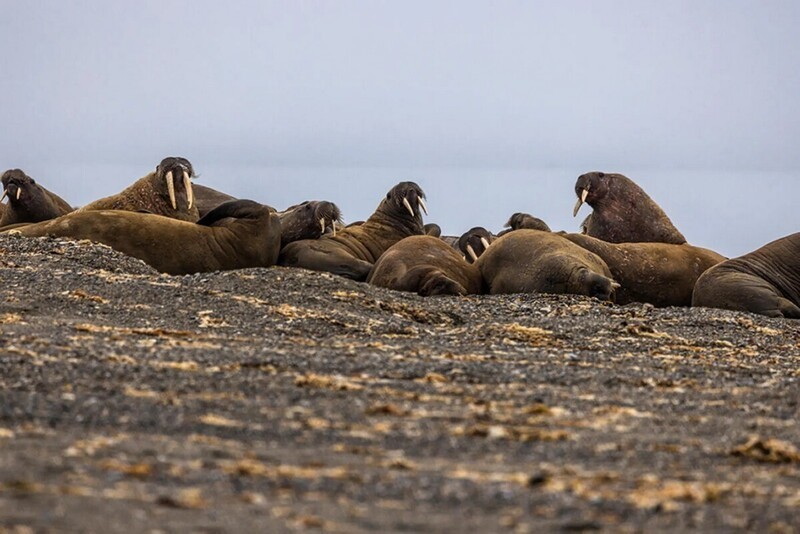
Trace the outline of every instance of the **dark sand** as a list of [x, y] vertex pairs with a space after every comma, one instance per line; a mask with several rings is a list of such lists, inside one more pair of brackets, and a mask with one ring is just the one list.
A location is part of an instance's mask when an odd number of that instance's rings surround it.
[[800, 519], [800, 323], [707, 309], [656, 309], [644, 305], [614, 306], [579, 297], [539, 295], [423, 299], [313, 272], [275, 268], [175, 277], [156, 274], [143, 264], [97, 245], [1, 236], [0, 247], [0, 532], [284, 531], [314, 529], [336, 532], [381, 531], [487, 532], [492, 531], [797, 531]]

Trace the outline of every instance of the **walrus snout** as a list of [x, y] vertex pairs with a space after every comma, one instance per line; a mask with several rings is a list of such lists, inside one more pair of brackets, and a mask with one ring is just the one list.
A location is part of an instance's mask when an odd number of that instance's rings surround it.
[[191, 180], [195, 176], [192, 165], [187, 159], [180, 157], [168, 157], [163, 159], [157, 168], [157, 172], [165, 181], [171, 206], [173, 210], [177, 210], [176, 183], [178, 192], [185, 196], [187, 207], [190, 210], [194, 204], [194, 197]]
[[422, 214], [428, 215], [427, 206], [425, 202], [425, 195], [421, 188], [414, 182], [401, 182], [390, 190], [387, 194], [387, 199], [402, 207], [406, 211], [414, 218], [422, 219]]
[[336, 232], [336, 226], [342, 224], [343, 220], [341, 212], [337, 205], [328, 201], [320, 201], [316, 203], [314, 210], [315, 219], [319, 221], [321, 228], [321, 233], [324, 234], [329, 229], [335, 236]]
[[468, 263], [474, 263], [489, 247], [494, 238], [489, 231], [482, 227], [474, 227], [468, 231], [459, 238], [458, 245]]

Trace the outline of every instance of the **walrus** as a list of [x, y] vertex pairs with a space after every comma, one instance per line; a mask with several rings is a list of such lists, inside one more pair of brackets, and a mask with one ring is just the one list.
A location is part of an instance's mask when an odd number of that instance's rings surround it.
[[686, 244], [648, 243], [611, 243], [587, 235], [558, 233], [565, 238], [602, 258], [608, 266], [613, 277], [620, 285], [616, 292], [616, 304], [625, 304], [636, 302], [650, 303], [657, 307], [676, 306], [690, 306], [692, 301], [692, 292], [696, 281], [704, 272], [727, 258], [711, 250]]
[[422, 212], [428, 213], [422, 189], [414, 182], [401, 182], [392, 188], [381, 202], [375, 212], [361, 225], [345, 227], [335, 235], [326, 235], [317, 240], [301, 240], [288, 244], [281, 252], [279, 263], [282, 265], [329, 272], [359, 281], [365, 280], [375, 262], [385, 250], [404, 237], [423, 234]]
[[481, 293], [482, 281], [479, 270], [473, 265], [468, 264], [454, 249], [436, 237], [428, 235], [406, 237], [393, 245], [383, 253], [374, 265], [366, 281], [370, 284], [395, 290], [415, 292], [422, 296], [443, 295], [461, 295]]
[[800, 233], [795, 233], [771, 242], [754, 251], [739, 257], [725, 261], [709, 269], [696, 281], [691, 306], [708, 307], [750, 312], [767, 316], [800, 319]]
[[194, 203], [197, 206], [199, 217], [203, 217], [209, 212], [218, 206], [229, 201], [236, 200], [237, 198], [225, 193], [204, 185], [198, 184], [192, 184]]
[[342, 222], [341, 212], [336, 204], [326, 201], [304, 201], [278, 213], [281, 223], [281, 248], [292, 242], [307, 239], [317, 239], [330, 230], [333, 235], [337, 233], [337, 228]]
[[575, 191], [578, 199], [573, 212], [575, 217], [584, 202], [589, 204], [593, 209], [592, 215], [581, 224], [587, 235], [606, 241], [615, 243], [632, 242], [656, 242], [678, 244], [687, 243], [685, 239], [661, 208], [636, 184], [624, 175], [599, 172], [591, 172], [579, 176], [575, 185]]
[[250, 200], [235, 200], [220, 205], [196, 223], [178, 220], [160, 215], [120, 210], [102, 210], [76, 211], [56, 219], [21, 227], [11, 231], [29, 237], [51, 236], [90, 240], [104, 244], [127, 255], [140, 259], [161, 272], [176, 275], [274, 265], [278, 258], [281, 237], [280, 220], [274, 209]]
[[522, 229], [530, 229], [550, 232], [551, 230], [549, 226], [542, 220], [527, 213], [517, 212], [512, 214], [504, 226], [506, 227], [506, 230], [501, 231], [498, 235], [498, 237], [512, 231]]
[[168, 157], [163, 159], [154, 171], [138, 180], [120, 193], [94, 201], [82, 207], [79, 211], [108, 210], [120, 210], [149, 213], [186, 221], [195, 222], [201, 217], [195, 204], [191, 179], [195, 176], [192, 165], [187, 159], [180, 157]]
[[474, 227], [461, 235], [455, 245], [463, 254], [464, 259], [470, 264], [474, 263], [489, 247], [491, 243], [495, 238], [489, 231], [482, 227]]
[[441, 228], [438, 224], [434, 223], [426, 223], [423, 228], [425, 235], [433, 236], [437, 238], [441, 236]]
[[521, 293], [563, 293], [585, 295], [613, 302], [615, 290], [619, 285], [614, 281], [607, 265], [600, 257], [557, 234], [537, 230], [519, 229], [498, 238], [478, 259], [475, 264], [479, 269], [490, 294]]
[[23, 223], [34, 223], [55, 218], [75, 210], [65, 200], [41, 186], [32, 178], [19, 169], [10, 169], [3, 173], [1, 178], [3, 193], [0, 201], [8, 197], [8, 204], [3, 206], [2, 215], [0, 215], [0, 227]]

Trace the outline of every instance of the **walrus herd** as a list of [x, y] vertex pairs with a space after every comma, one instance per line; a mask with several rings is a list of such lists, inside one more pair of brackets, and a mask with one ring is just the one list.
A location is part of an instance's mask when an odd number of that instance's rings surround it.
[[741, 311], [800, 320], [800, 232], [784, 237], [739, 258], [727, 259], [711, 250], [692, 246], [653, 199], [642, 188], [622, 174], [591, 172], [579, 176], [575, 185], [576, 203], [573, 216], [587, 203], [593, 210], [581, 225], [581, 233], [552, 232], [545, 222], [527, 213], [513, 213], [503, 231], [495, 234], [482, 227], [472, 228], [460, 236], [442, 236], [440, 226], [422, 221], [428, 213], [425, 194], [415, 182], [400, 182], [389, 191], [368, 219], [344, 225], [340, 210], [332, 201], [308, 200], [278, 211], [272, 207], [192, 183], [196, 176], [192, 164], [183, 157], [166, 157], [149, 173], [118, 193], [76, 209], [17, 168], [2, 174], [4, 204], [0, 203], [0, 231], [31, 237], [54, 236], [95, 241], [142, 260], [162, 272], [175, 275], [277, 265], [324, 271], [378, 286], [430, 296], [540, 292], [580, 294], [619, 304], [639, 302], [662, 306], [705, 306]]

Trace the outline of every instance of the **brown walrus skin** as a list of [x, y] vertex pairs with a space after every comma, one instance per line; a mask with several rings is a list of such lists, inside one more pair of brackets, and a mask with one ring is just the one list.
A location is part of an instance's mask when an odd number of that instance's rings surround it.
[[412, 182], [401, 182], [389, 191], [376, 210], [363, 224], [344, 228], [335, 235], [327, 235], [317, 240], [301, 240], [288, 244], [281, 252], [279, 263], [286, 266], [329, 272], [359, 281], [365, 280], [375, 262], [383, 252], [395, 243], [408, 236], [423, 234], [422, 211], [428, 212], [424, 202], [424, 193], [418, 185]]
[[222, 204], [229, 201], [236, 200], [237, 198], [207, 186], [199, 184], [192, 184], [194, 198], [194, 202], [198, 209], [199, 216], [202, 217], [213, 209]]
[[632, 242], [655, 242], [681, 244], [687, 241], [659, 206], [636, 184], [624, 175], [599, 172], [591, 172], [582, 175], [576, 180], [575, 191], [578, 198], [573, 214], [576, 215], [582, 204], [586, 202], [593, 208], [593, 212], [586, 219], [582, 225], [587, 235], [606, 241], [615, 243]]
[[191, 163], [183, 157], [168, 157], [163, 159], [154, 172], [148, 174], [118, 194], [96, 200], [82, 207], [79, 211], [107, 210], [122, 210], [155, 214], [180, 220], [195, 222], [200, 218], [199, 212], [194, 200], [191, 178], [195, 176]]
[[519, 212], [515, 212], [505, 224], [506, 229], [499, 233], [498, 236], [504, 235], [509, 232], [520, 229], [530, 229], [544, 231], [551, 231], [550, 227], [542, 220], [527, 213]]
[[278, 212], [281, 222], [282, 235], [281, 244], [282, 249], [291, 242], [307, 239], [318, 239], [328, 231], [335, 235], [337, 227], [341, 227], [342, 221], [341, 212], [336, 204], [326, 201], [305, 201]]
[[520, 229], [498, 238], [476, 262], [490, 294], [519, 293], [563, 293], [584, 295], [614, 301], [614, 291], [619, 285], [613, 280], [609, 268], [600, 257], [557, 234], [535, 230]]
[[396, 243], [383, 253], [373, 267], [366, 281], [370, 284], [395, 290], [415, 292], [422, 296], [479, 294], [482, 288], [482, 279], [477, 267], [469, 264], [450, 246], [437, 237], [425, 235], [407, 237]]
[[60, 197], [44, 188], [20, 169], [12, 169], [5, 172], [0, 179], [3, 189], [3, 198], [8, 198], [8, 205], [2, 205], [2, 213], [0, 217], [0, 227], [23, 223], [33, 223], [53, 219], [75, 210], [69, 204]]
[[217, 207], [196, 223], [188, 222], [153, 214], [116, 210], [76, 211], [56, 219], [21, 227], [10, 231], [29, 237], [51, 236], [90, 240], [104, 244], [127, 255], [141, 259], [159, 271], [175, 275], [255, 267], [267, 267], [276, 263], [280, 249], [280, 220], [273, 209], [249, 200], [236, 200]]
[[710, 250], [686, 244], [679, 245], [662, 243], [611, 243], [582, 234], [558, 234], [601, 257], [608, 266], [614, 279], [620, 286], [616, 292], [616, 304], [625, 304], [635, 302], [650, 303], [658, 307], [691, 305], [693, 289], [698, 278], [708, 269], [725, 260], [724, 256]]
[[725, 261], [708, 270], [700, 277], [695, 285], [692, 306], [709, 307], [750, 312], [767, 316], [800, 319], [800, 233], [795, 233], [769, 243], [758, 249], [743, 256]]

